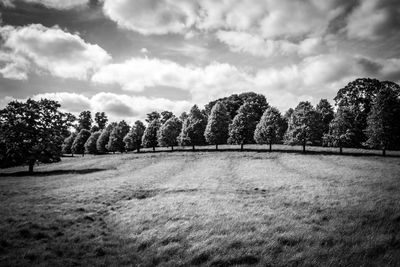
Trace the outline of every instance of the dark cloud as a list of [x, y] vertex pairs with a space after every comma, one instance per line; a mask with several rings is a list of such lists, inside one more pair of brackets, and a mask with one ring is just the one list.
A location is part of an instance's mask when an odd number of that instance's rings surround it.
[[366, 58], [359, 58], [357, 61], [357, 62], [361, 67], [364, 72], [368, 75], [376, 75], [380, 73], [383, 68], [383, 66], [379, 63], [378, 63]]
[[104, 107], [104, 111], [107, 113], [109, 113], [116, 116], [121, 116], [121, 117], [125, 116], [129, 116], [129, 117], [133, 116], [137, 116], [139, 113], [135, 111], [130, 107], [122, 103], [114, 102], [116, 103], [109, 103]]

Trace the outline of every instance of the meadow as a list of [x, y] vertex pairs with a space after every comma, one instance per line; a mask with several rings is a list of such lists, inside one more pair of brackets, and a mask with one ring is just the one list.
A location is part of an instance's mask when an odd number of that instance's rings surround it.
[[245, 151], [230, 150], [222, 145], [220, 151], [212, 151], [212, 147], [198, 151], [152, 152], [91, 156], [64, 157], [60, 163], [42, 164], [35, 168], [36, 173], [30, 176], [25, 172], [26, 166], [0, 170], [0, 266], [60, 265], [149, 266], [228, 266], [235, 265], [274, 266], [323, 265], [400, 266], [400, 157], [395, 152], [381, 158], [378, 151], [347, 150], [348, 155], [338, 155], [329, 150], [324, 151], [310, 147], [308, 154], [295, 153], [292, 147], [278, 146], [278, 152], [253, 151], [257, 146], [245, 146]]

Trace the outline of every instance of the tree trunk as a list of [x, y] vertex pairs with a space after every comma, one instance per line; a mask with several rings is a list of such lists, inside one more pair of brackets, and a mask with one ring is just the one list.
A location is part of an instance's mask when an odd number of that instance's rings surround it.
[[155, 152], [155, 146], [153, 146], [153, 152]]
[[137, 151], [137, 153], [140, 153], [140, 148], [138, 146]]
[[216, 150], [218, 150], [218, 144], [216, 144]]
[[85, 153], [83, 150], [82, 157], [84, 157]]
[[307, 152], [306, 151], [305, 146], [306, 148], [306, 144], [304, 143], [303, 143], [303, 153]]
[[75, 154], [71, 153], [72, 157], [74, 157], [74, 155]]
[[344, 153], [343, 152], [342, 146], [340, 146], [340, 154]]
[[242, 142], [241, 144], [241, 151], [243, 151], [243, 148], [244, 144]]
[[195, 151], [195, 145], [192, 145], [192, 150]]
[[272, 142], [270, 142], [269, 145], [269, 150], [271, 153], [272, 149]]
[[174, 149], [174, 147], [172, 145], [171, 148], [172, 152]]
[[386, 149], [384, 147], [382, 150], [382, 154], [385, 158], [386, 154]]
[[35, 159], [31, 159], [30, 161], [29, 159], [29, 173], [33, 173], [34, 166], [35, 162]]

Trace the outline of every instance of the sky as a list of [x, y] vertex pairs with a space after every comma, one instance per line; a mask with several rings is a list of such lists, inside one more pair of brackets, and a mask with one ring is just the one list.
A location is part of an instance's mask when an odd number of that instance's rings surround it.
[[126, 120], [131, 123], [138, 119], [143, 120], [148, 112], [169, 110], [178, 115], [195, 104], [202, 107], [210, 101], [236, 93], [251, 91], [264, 94], [271, 105], [277, 107], [282, 113], [302, 101], [310, 101], [315, 105], [322, 97], [332, 102], [338, 90], [356, 78], [367, 77], [400, 82], [400, 0], [184, 0], [0, 0], [0, 107], [4, 107], [10, 100], [50, 98], [60, 102], [63, 110], [77, 114], [82, 110], [105, 111], [111, 120]]

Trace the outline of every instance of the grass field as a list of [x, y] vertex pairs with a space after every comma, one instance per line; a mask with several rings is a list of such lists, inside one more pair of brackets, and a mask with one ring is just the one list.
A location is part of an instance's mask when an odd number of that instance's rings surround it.
[[189, 152], [181, 151], [169, 153], [140, 153], [64, 158], [60, 163], [37, 166], [35, 175], [31, 176], [18, 172], [26, 168], [1, 169], [0, 183], [0, 265], [58, 265], [155, 266], [199, 265], [216, 266], [241, 265], [269, 266], [304, 265], [331, 265], [400, 266], [400, 157], [332, 155], [314, 153], [305, 155], [295, 153], [240, 151], [209, 152], [205, 151]]

